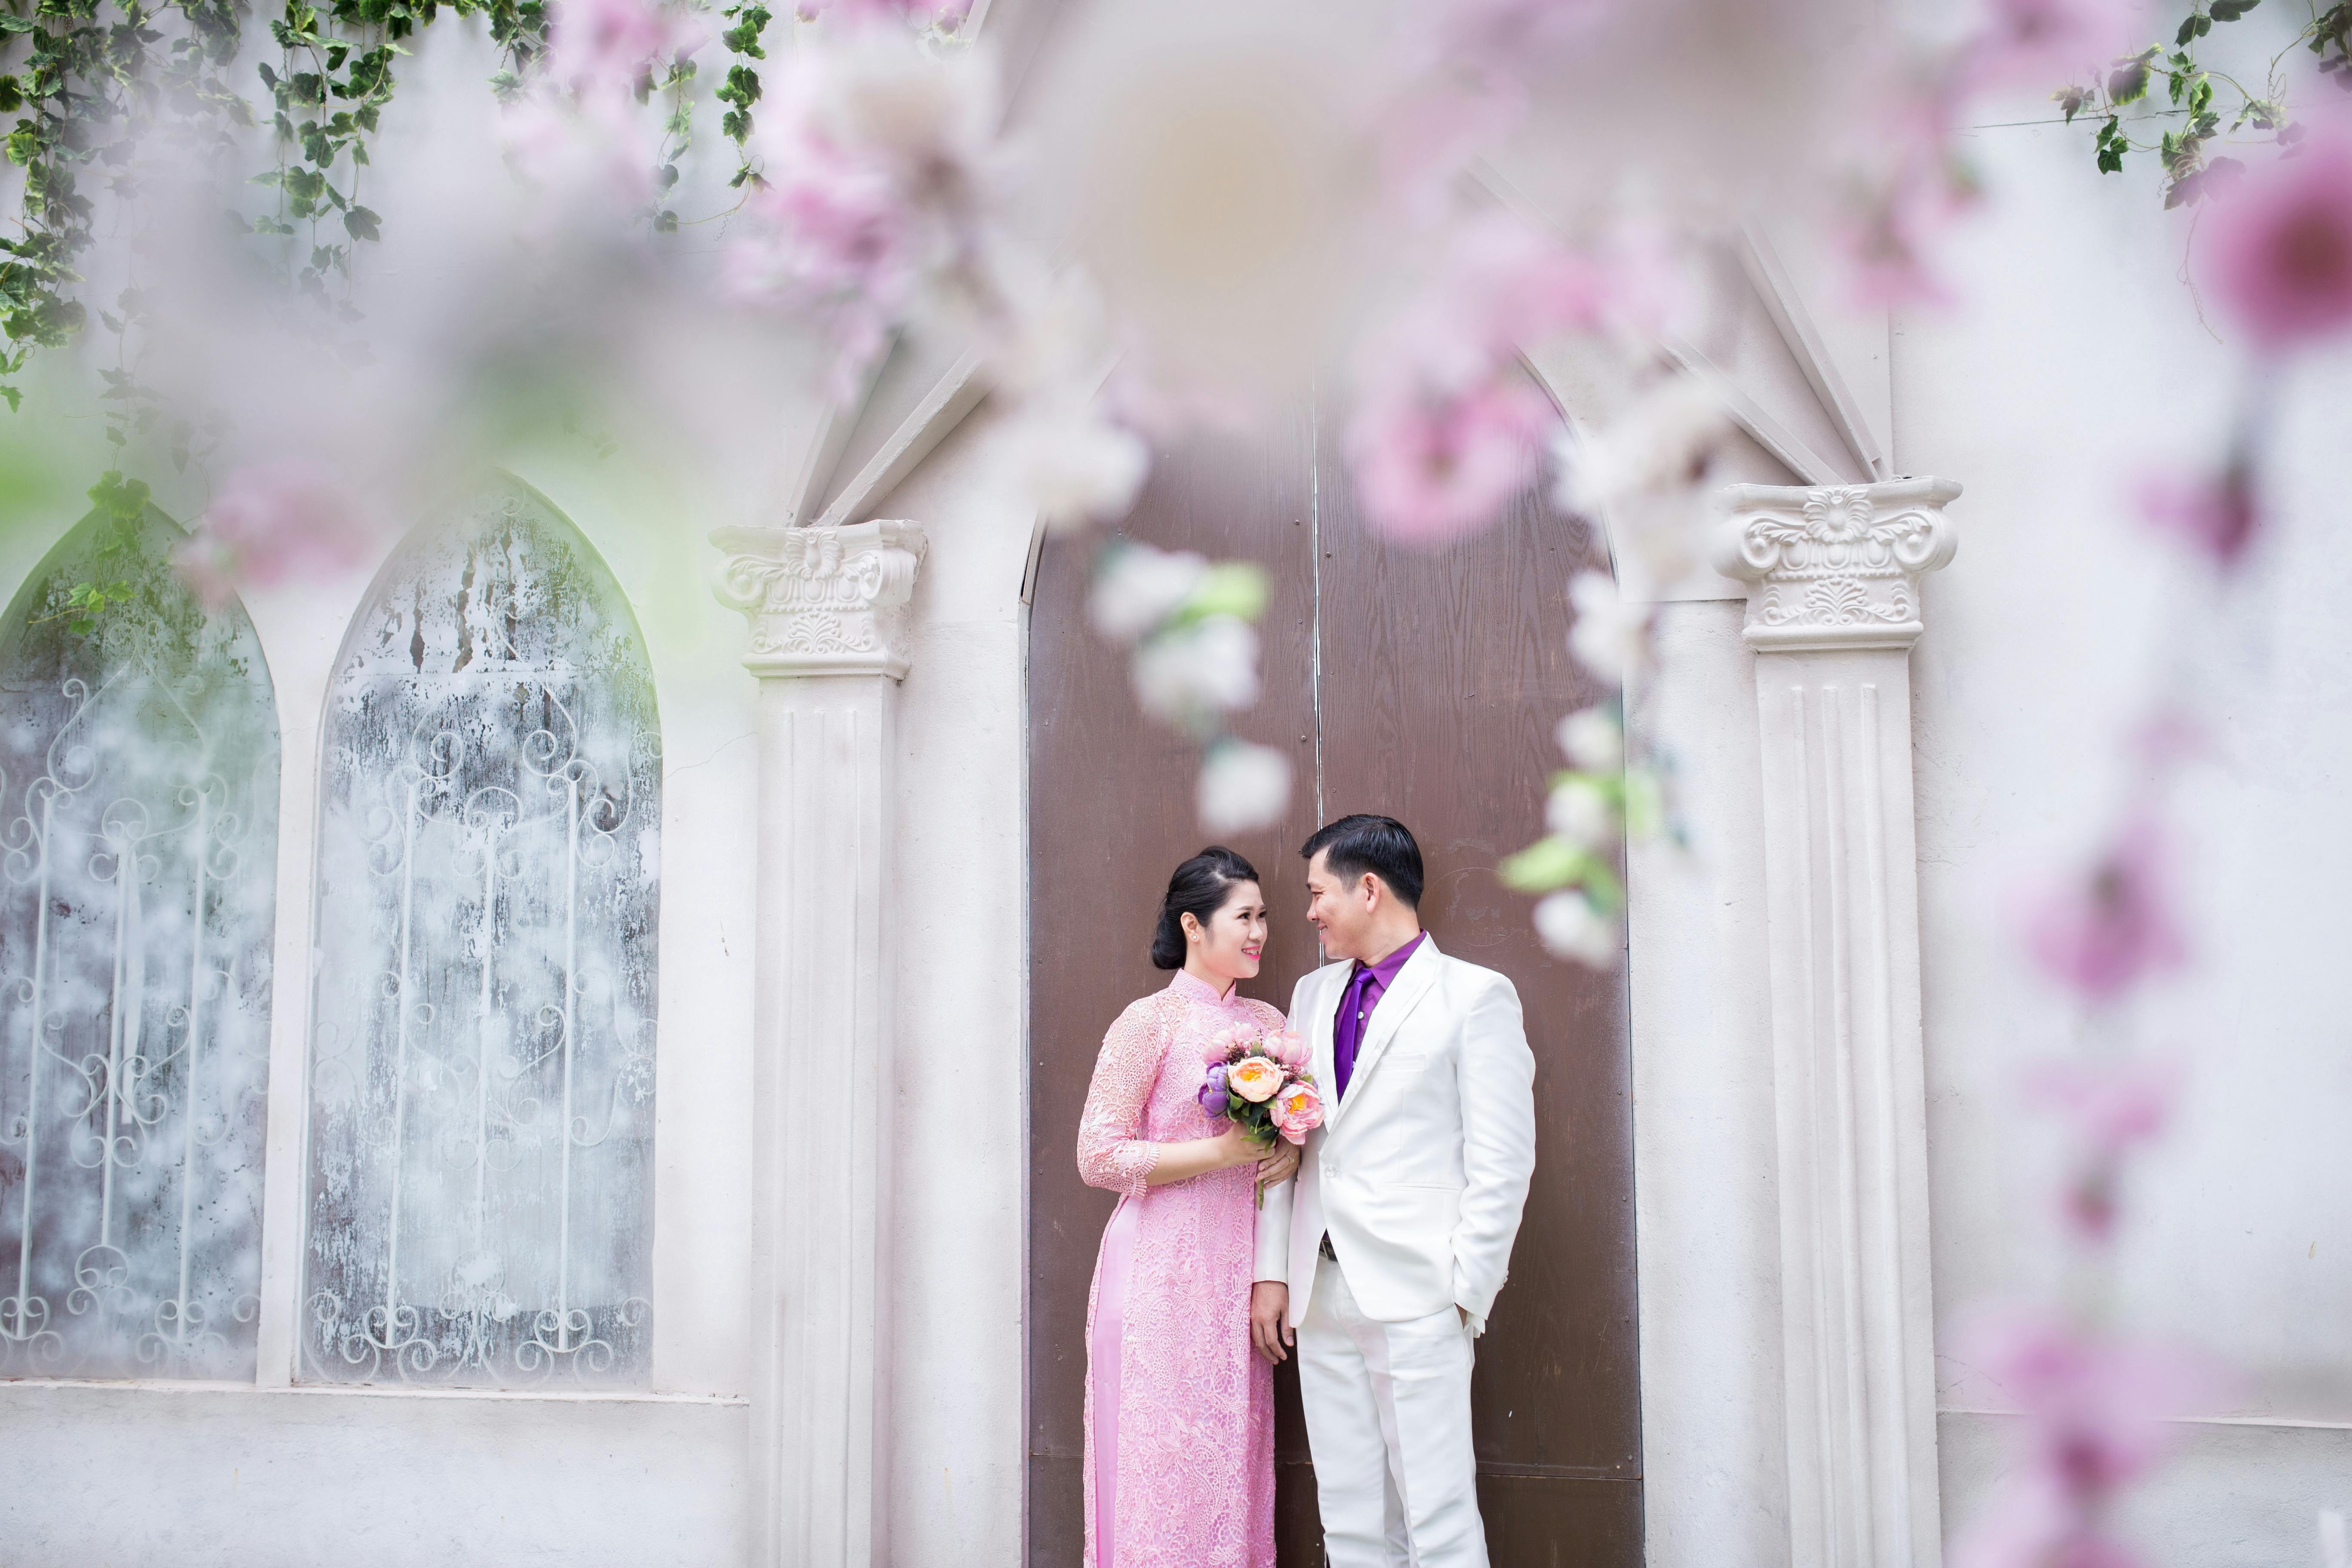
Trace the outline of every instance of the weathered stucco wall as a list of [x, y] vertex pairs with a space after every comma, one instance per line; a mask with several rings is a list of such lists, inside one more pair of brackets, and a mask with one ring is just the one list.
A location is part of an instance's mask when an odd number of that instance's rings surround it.
[[2273, 502], [2280, 527], [2231, 603], [2181, 587], [2133, 515], [2139, 477], [2213, 459], [2244, 356], [2205, 329], [2180, 275], [2189, 215], [2161, 213], [2149, 170], [2101, 178], [2080, 132], [2055, 126], [1981, 132], [1970, 143], [2000, 200], [1963, 237], [1950, 270], [1966, 298], [1961, 314], [1912, 316], [1895, 340], [1898, 466], [1964, 481], [1958, 559], [1927, 584], [1927, 632], [1914, 658], [1935, 1261], [1948, 1528], [1963, 1524], [2004, 1460], [2002, 1396], [1956, 1352], [1952, 1327], [1970, 1305], [2047, 1283], [2053, 1261], [2048, 1136], [2017, 1092], [2021, 1064], [2063, 1047], [2067, 1014], [2021, 963], [2016, 899], [2045, 857], [2085, 843], [2134, 784], [2117, 745], [2154, 697], [2179, 690], [2218, 721], [2213, 753], [2182, 795], [2179, 876], [2198, 962], [2142, 1014], [2146, 1043], [2190, 1065], [2178, 1124], [2132, 1187], [2118, 1251], [2125, 1323], [2204, 1345], [2245, 1370], [2133, 1511], [2158, 1562], [2269, 1563], [2313, 1561], [2315, 1509], [2351, 1505], [2352, 1235], [2344, 1202], [2352, 1160], [2342, 1121], [2352, 1098], [2352, 974], [2341, 959], [2352, 845], [2341, 785], [2352, 767], [2352, 628], [2347, 622], [2339, 423], [2352, 381], [2343, 370], [2288, 377]]

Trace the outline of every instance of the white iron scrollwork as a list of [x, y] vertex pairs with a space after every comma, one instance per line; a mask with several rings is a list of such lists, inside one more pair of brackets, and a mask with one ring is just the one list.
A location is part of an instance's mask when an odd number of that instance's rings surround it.
[[657, 733], [650, 674], [625, 602], [586, 542], [544, 503], [520, 489], [494, 492], [466, 519], [413, 542], [362, 611], [333, 687], [320, 853], [319, 986], [312, 1067], [312, 1137], [303, 1374], [323, 1380], [513, 1385], [563, 1373], [586, 1380], [643, 1380], [649, 1336]]

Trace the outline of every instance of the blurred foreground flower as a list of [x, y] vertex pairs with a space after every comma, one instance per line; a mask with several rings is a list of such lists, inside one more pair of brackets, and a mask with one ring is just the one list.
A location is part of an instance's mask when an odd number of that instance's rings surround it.
[[2200, 226], [2203, 280], [2227, 312], [2247, 330], [2259, 349], [2275, 353], [2352, 327], [2352, 115], [2338, 107], [2315, 121], [2298, 152], [2259, 167], [2238, 181]]
[[2136, 816], [2105, 847], [2089, 866], [2046, 891], [2026, 915], [2027, 938], [2034, 959], [2045, 972], [2094, 1004], [2111, 1002], [2135, 984], [2183, 963], [2188, 952], [2170, 903], [2166, 846], [2154, 821]]
[[1289, 759], [1278, 749], [1227, 738], [1210, 748], [1198, 780], [1196, 805], [1202, 828], [1215, 835], [1241, 834], [1271, 826], [1280, 819], [1289, 799], [1293, 772]]
[[727, 288], [738, 300], [808, 312], [833, 340], [838, 353], [835, 391], [845, 399], [895, 329], [917, 309], [989, 315], [998, 305], [992, 224], [998, 197], [996, 83], [987, 60], [968, 51], [934, 55], [901, 31], [871, 28], [837, 46], [798, 51], [752, 137], [766, 175], [747, 196], [742, 222], [723, 254]]
[[2258, 532], [2261, 518], [2250, 464], [2241, 458], [2232, 460], [2217, 475], [2174, 476], [2147, 481], [2138, 493], [2142, 512], [2151, 525], [2204, 556], [2225, 571], [2238, 566]]
[[653, 0], [551, 0], [548, 6], [548, 47], [543, 68], [548, 79], [577, 96], [624, 99], [635, 97], [658, 67], [699, 49], [709, 39], [708, 28], [697, 17]]
[[1619, 584], [1604, 573], [1584, 571], [1572, 579], [1568, 589], [1577, 615], [1570, 634], [1570, 647], [1580, 662], [1605, 679], [1620, 683], [1640, 663], [1645, 650], [1651, 617], [1649, 606], [1627, 601], [1619, 592]]
[[1521, 348], [1568, 330], [1591, 331], [1601, 324], [1613, 291], [1602, 270], [1584, 257], [1502, 214], [1470, 220], [1455, 237], [1432, 286], [1367, 344], [1361, 355], [1346, 445], [1368, 521], [1392, 538], [1435, 546], [1492, 522], [1505, 503], [1532, 480], [1541, 458], [1543, 436], [1559, 419], [1549, 400], [1517, 366]]
[[1046, 528], [1064, 531], [1121, 518], [1129, 510], [1150, 468], [1150, 452], [1139, 437], [1108, 418], [1097, 403], [1070, 395], [1048, 396], [1024, 404], [994, 439], [995, 482], [1019, 505], [1031, 508]]
[[1553, 893], [1538, 901], [1532, 916], [1539, 939], [1552, 955], [1598, 969], [1613, 966], [1621, 948], [1620, 927], [1613, 911], [1603, 911], [1582, 890], [1570, 889]]
[[173, 561], [182, 576], [207, 605], [217, 608], [240, 591], [288, 580], [327, 575], [362, 563], [374, 542], [374, 528], [349, 489], [321, 467], [303, 459], [287, 459], [241, 468], [226, 477], [198, 526], [174, 548]]
[[2178, 1351], [2090, 1336], [2057, 1319], [2016, 1310], [1990, 1317], [1963, 1332], [1958, 1353], [1997, 1384], [2023, 1417], [2020, 1443], [2024, 1468], [2006, 1477], [1990, 1506], [1954, 1540], [1952, 1568], [2129, 1568], [2142, 1559], [2112, 1533], [2111, 1506], [2120, 1489], [2151, 1467], [2171, 1447], [2177, 1430], [2165, 1425], [2214, 1390], [2220, 1381], [2203, 1362]]
[[2171, 1063], [2127, 1060], [2094, 1063], [2066, 1061], [2045, 1064], [2027, 1080], [2031, 1097], [2062, 1114], [2067, 1124], [2071, 1166], [2062, 1195], [2063, 1218], [2078, 1238], [2100, 1244], [2111, 1238], [2118, 1212], [2120, 1180], [2125, 1159], [2137, 1146], [2157, 1137], [2164, 1129], [2178, 1094], [2179, 1072]]
[[1623, 732], [1613, 711], [1602, 706], [1576, 710], [1563, 719], [1556, 729], [1556, 740], [1565, 756], [1576, 768], [1597, 773], [1617, 772], [1624, 763]]

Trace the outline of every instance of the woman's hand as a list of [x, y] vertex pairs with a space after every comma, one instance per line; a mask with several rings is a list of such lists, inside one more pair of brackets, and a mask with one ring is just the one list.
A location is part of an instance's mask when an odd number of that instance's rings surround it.
[[1296, 1173], [1301, 1160], [1301, 1147], [1277, 1138], [1271, 1152], [1263, 1153], [1258, 1161], [1257, 1182], [1261, 1190], [1288, 1180]]
[[1214, 1141], [1222, 1165], [1227, 1167], [1255, 1163], [1266, 1153], [1266, 1146], [1254, 1138], [1237, 1122], [1229, 1122], [1225, 1131], [1216, 1137]]

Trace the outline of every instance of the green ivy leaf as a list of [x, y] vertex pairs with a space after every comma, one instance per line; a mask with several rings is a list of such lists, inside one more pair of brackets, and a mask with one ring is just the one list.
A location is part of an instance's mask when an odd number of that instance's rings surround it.
[[353, 240], [373, 242], [380, 240], [380, 216], [362, 205], [352, 205], [342, 213], [343, 226]]

